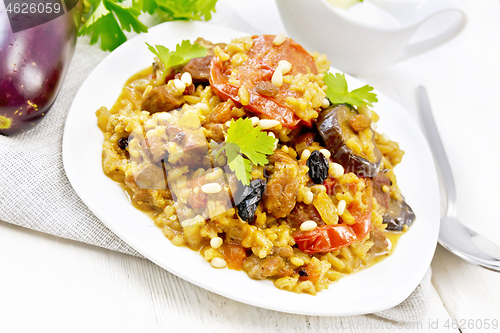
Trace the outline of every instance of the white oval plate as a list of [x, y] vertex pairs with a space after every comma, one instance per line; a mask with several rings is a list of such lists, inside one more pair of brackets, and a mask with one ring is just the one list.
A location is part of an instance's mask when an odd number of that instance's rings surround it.
[[[164, 45], [171, 49], [184, 39], [193, 40], [200, 37], [216, 42], [227, 42], [232, 38], [248, 34], [199, 22], [169, 22], [157, 26], [123, 44], [102, 61], [87, 78], [76, 95], [69, 112], [66, 123], [63, 142], [63, 161], [68, 178], [81, 199], [101, 221], [122, 239], [150, 260], [172, 273], [196, 285], [226, 297], [245, 303], [269, 309], [305, 315], [355, 315], [385, 310], [398, 304], [408, 297], [421, 281], [431, 262], [436, 247], [439, 227], [439, 201], [437, 177], [431, 153], [422, 133], [403, 108], [378, 91], [379, 101], [374, 108], [380, 115], [379, 129], [398, 142], [406, 152], [402, 163], [396, 169], [399, 184], [407, 200], [417, 215], [417, 220], [407, 233], [401, 238], [393, 255], [372, 267], [343, 278], [315, 296], [293, 293], [276, 289], [271, 281], [258, 281], [250, 279], [244, 272], [225, 269], [214, 269], [198, 253], [187, 248], [174, 246], [144, 213], [134, 208], [128, 200], [122, 188], [102, 173], [101, 161], [103, 136], [96, 123], [95, 111], [102, 106], [111, 107], [119, 95], [126, 80], [135, 73], [151, 64], [154, 55], [147, 49], [145, 42]], [[358, 81], [348, 76], [349, 86], [353, 89], [363, 85]]]

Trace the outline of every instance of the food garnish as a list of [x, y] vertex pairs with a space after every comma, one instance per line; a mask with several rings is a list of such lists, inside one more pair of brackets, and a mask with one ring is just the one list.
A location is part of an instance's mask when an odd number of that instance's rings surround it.
[[95, 44], [100, 37], [102, 50], [113, 50], [120, 45], [124, 43], [127, 39], [123, 31], [133, 31], [139, 33], [148, 31], [148, 29], [138, 18], [141, 11], [137, 8], [125, 6], [113, 0], [88, 0], [87, 4], [92, 5], [92, 11], [79, 31], [79, 36], [87, 35], [91, 35], [91, 39], [90, 44]]
[[156, 49], [152, 46], [147, 43], [148, 49], [156, 55], [160, 60], [164, 64], [165, 68], [162, 75], [162, 81], [164, 80], [170, 68], [181, 65], [187, 63], [190, 59], [202, 57], [206, 55], [207, 49], [203, 47], [197, 43], [191, 44], [189, 40], [183, 40], [181, 44], [177, 44], [175, 51], [169, 51], [169, 49], [162, 45], [155, 45]]
[[327, 73], [324, 78], [324, 81], [328, 88], [326, 92], [327, 97], [333, 104], [349, 104], [353, 106], [361, 106], [366, 105], [372, 107], [374, 102], [378, 102], [376, 94], [371, 92], [374, 88], [368, 85], [362, 87], [349, 92], [347, 82], [344, 74], [336, 73], [337, 74]]
[[122, 30], [130, 32], [132, 28], [135, 33], [147, 32], [148, 28], [143, 24], [139, 18], [140, 13], [160, 14], [164, 21], [183, 20], [210, 20], [212, 12], [215, 12], [215, 5], [218, 0], [133, 0], [131, 7], [121, 4], [123, 0], [84, 0], [85, 22], [82, 26], [79, 32], [79, 36], [87, 35], [91, 35], [91, 39], [90, 44], [95, 44], [100, 37], [101, 43], [101, 49], [112, 51], [128, 39]]
[[253, 127], [251, 119], [247, 119], [239, 118], [237, 121], [231, 120], [227, 135], [226, 141], [219, 153], [225, 149], [228, 160], [228, 164], [230, 168], [241, 182], [246, 185], [250, 185], [251, 174], [252, 168], [251, 164], [258, 165], [265, 165], [269, 162], [266, 156], [272, 154], [277, 140], [273, 137], [267, 135], [267, 133], [262, 131], [260, 127]]

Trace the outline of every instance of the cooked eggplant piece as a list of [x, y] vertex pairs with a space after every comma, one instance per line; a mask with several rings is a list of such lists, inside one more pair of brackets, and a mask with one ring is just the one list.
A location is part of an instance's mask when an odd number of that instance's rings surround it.
[[406, 225], [411, 226], [416, 217], [416, 216], [411, 208], [404, 199], [400, 202], [396, 200], [391, 198], [389, 202], [389, 206], [387, 210], [383, 217], [383, 223], [387, 224], [386, 230], [395, 231], [401, 231], [406, 223]]
[[334, 105], [321, 112], [316, 123], [318, 130], [324, 141], [326, 146], [332, 153], [333, 160], [343, 166], [347, 172], [352, 172], [361, 177], [371, 178], [376, 176], [378, 172], [382, 155], [375, 143], [373, 135], [372, 140], [374, 146], [372, 158], [367, 156], [362, 152], [356, 152], [349, 148], [349, 140], [356, 141], [357, 135], [350, 123], [350, 119], [358, 114], [356, 110], [345, 105]]
[[389, 191], [384, 193], [384, 189], [383, 191], [384, 186], [391, 187], [391, 181], [389, 177], [381, 170], [377, 175], [377, 176], [372, 179], [373, 189], [373, 196], [377, 201], [379, 205], [386, 209], [389, 207], [390, 195]]

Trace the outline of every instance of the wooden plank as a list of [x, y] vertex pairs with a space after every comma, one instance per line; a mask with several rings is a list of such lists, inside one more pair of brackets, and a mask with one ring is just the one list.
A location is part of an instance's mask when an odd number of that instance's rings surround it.
[[[0, 332], [153, 332], [279, 332], [310, 332], [319, 327], [321, 332], [381, 332], [394, 331], [388, 327], [405, 327], [401, 324], [390, 322], [374, 316], [330, 317], [300, 316], [262, 309], [237, 302], [204, 290], [180, 279], [146, 260], [51, 236], [0, 222], [0, 260], [2, 271], [0, 275]], [[450, 318], [433, 288], [431, 295], [430, 310], [421, 323], [407, 324], [406, 332], [420, 332], [432, 322], [445, 320]]]
[[433, 274], [432, 281], [452, 318], [460, 326], [463, 333], [473, 332], [477, 332], [482, 325], [483, 328], [488, 321], [491, 325], [496, 320], [496, 328], [500, 328], [500, 274], [470, 264], [451, 253], [439, 245], [432, 264]]

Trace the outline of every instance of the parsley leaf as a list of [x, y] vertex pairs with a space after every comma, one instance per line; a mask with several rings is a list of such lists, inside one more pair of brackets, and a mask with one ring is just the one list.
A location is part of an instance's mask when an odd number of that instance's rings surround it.
[[341, 104], [345, 103], [354, 106], [359, 106], [366, 105], [372, 107], [374, 102], [378, 102], [378, 100], [375, 93], [372, 93], [373, 87], [367, 85], [349, 92], [347, 83], [344, 74], [339, 73], [335, 74], [327, 73], [324, 78], [324, 81], [327, 86], [326, 96], [333, 104]]
[[210, 20], [213, 12], [215, 12], [215, 6], [218, 0], [133, 0], [131, 7], [120, 4], [125, 0], [84, 0], [84, 14], [82, 19], [85, 23], [80, 27], [79, 36], [87, 35], [91, 35], [91, 44], [95, 44], [100, 40], [101, 49], [111, 51], [126, 41], [127, 37], [123, 31], [133, 31], [137, 33], [147, 32], [148, 28], [138, 18], [141, 13], [156, 14], [164, 21], [181, 20]]
[[274, 147], [277, 140], [263, 132], [260, 127], [252, 127], [252, 121], [248, 118], [246, 119], [240, 118], [237, 121], [231, 120], [227, 135], [226, 142], [223, 147], [219, 152], [225, 151], [228, 159], [228, 164], [230, 168], [235, 174], [238, 179], [245, 185], [249, 185], [251, 178], [252, 164], [257, 165], [265, 165], [268, 161], [266, 155], [271, 155], [274, 151]]
[[156, 55], [160, 60], [164, 64], [165, 68], [162, 75], [162, 81], [164, 80], [168, 72], [168, 69], [177, 66], [181, 65], [185, 63], [194, 58], [202, 57], [206, 55], [207, 49], [203, 47], [197, 43], [191, 44], [189, 40], [183, 40], [181, 44], [176, 44], [176, 51], [169, 51], [169, 49], [162, 45], [155, 45], [156, 49], [152, 46], [147, 43], [148, 49]]
[[90, 4], [94, 7], [94, 10], [83, 25], [79, 32], [79, 36], [90, 34], [91, 38], [90, 44], [95, 44], [100, 38], [101, 42], [101, 48], [104, 50], [113, 50], [127, 40], [123, 30], [130, 32], [132, 28], [136, 33], [147, 32], [148, 28], [137, 19], [141, 11], [134, 8], [121, 5], [114, 1], [110, 0], [89, 0]]
[[166, 20], [177, 20], [182, 19], [201, 20], [203, 19], [207, 21], [211, 19], [211, 12], [215, 12], [215, 5], [218, 0], [135, 0], [138, 1], [152, 1], [156, 2], [156, 5], [161, 11]]

